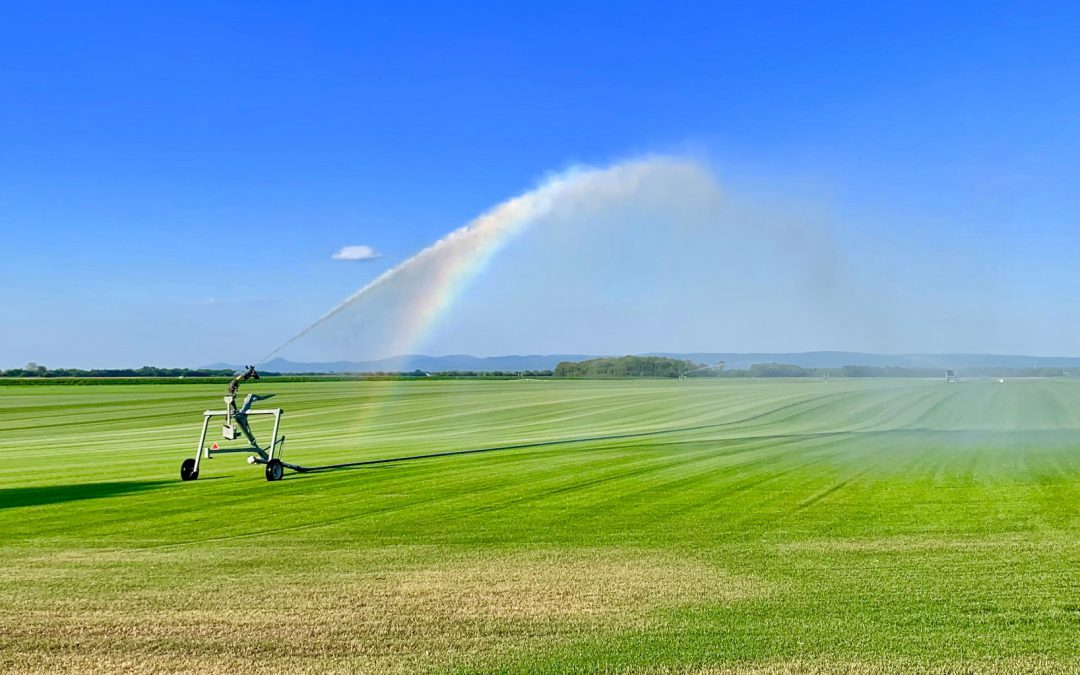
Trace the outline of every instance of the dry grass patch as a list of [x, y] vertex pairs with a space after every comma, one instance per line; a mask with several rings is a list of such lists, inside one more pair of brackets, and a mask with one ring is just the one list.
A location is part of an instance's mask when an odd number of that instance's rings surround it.
[[734, 576], [701, 562], [648, 552], [603, 550], [537, 551], [515, 554], [488, 560], [463, 560], [444, 565], [409, 571], [390, 581], [384, 601], [426, 611], [430, 614], [469, 619], [532, 619], [628, 616], [642, 613], [658, 607], [703, 602], [729, 602], [762, 592], [762, 582]]
[[[533, 550], [480, 555], [463, 554], [431, 562], [429, 551], [372, 552], [386, 558], [376, 565], [351, 566], [356, 551], [343, 557], [316, 558], [290, 578], [254, 574], [240, 561], [227, 566], [202, 560], [194, 553], [168, 552], [160, 559], [138, 552], [144, 576], [118, 565], [115, 555], [65, 557], [63, 570], [74, 564], [78, 571], [41, 584], [25, 576], [21, 589], [0, 591], [6, 602], [0, 612], [0, 669], [92, 671], [100, 670], [155, 671], [241, 671], [288, 665], [288, 670], [332, 670], [336, 667], [371, 670], [416, 670], [485, 662], [610, 631], [646, 627], [659, 608], [699, 603], [727, 603], [766, 592], [763, 582], [732, 575], [705, 562], [635, 549]], [[171, 586], [145, 568], [163, 563], [175, 569]]]

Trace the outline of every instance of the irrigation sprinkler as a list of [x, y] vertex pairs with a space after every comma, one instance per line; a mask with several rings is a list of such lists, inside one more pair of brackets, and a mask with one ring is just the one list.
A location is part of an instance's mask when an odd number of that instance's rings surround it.
[[[281, 460], [286, 436], [279, 434], [281, 419], [284, 412], [281, 408], [257, 409], [252, 407], [254, 403], [270, 398], [274, 394], [262, 395], [248, 394], [239, 409], [235, 402], [240, 383], [249, 379], [260, 379], [254, 367], [249, 366], [244, 373], [236, 376], [230, 381], [227, 394], [224, 398], [225, 410], [204, 410], [203, 423], [195, 457], [186, 459], [182, 462], [180, 476], [183, 481], [195, 480], [199, 477], [201, 461], [212, 459], [216, 454], [237, 453], [252, 453], [247, 460], [252, 464], [258, 463], [266, 465], [265, 474], [268, 481], [281, 480], [284, 467], [290, 466]], [[218, 443], [205, 447], [210, 421], [217, 417], [223, 418], [222, 441], [235, 441], [242, 435], [249, 445], [238, 448], [221, 448]], [[260, 445], [251, 429], [250, 420], [252, 416], [273, 416], [273, 431], [268, 445]]]
[[[201, 461], [211, 459], [220, 454], [239, 453], [248, 453], [247, 463], [265, 466], [265, 480], [273, 482], [282, 479], [286, 468], [299, 473], [333, 470], [398, 460], [368, 460], [321, 466], [304, 466], [287, 462], [283, 458], [285, 436], [280, 433], [281, 420], [284, 412], [282, 408], [256, 409], [252, 407], [254, 403], [271, 398], [274, 394], [257, 395], [248, 393], [239, 409], [235, 402], [240, 383], [250, 379], [260, 379], [253, 366], [248, 366], [244, 373], [238, 375], [231, 380], [224, 400], [226, 407], [222, 410], [205, 410], [196, 456], [182, 461], [180, 476], [183, 481], [193, 481], [199, 477]], [[242, 436], [248, 446], [223, 448], [216, 442], [209, 447], [205, 445], [211, 420], [217, 417], [223, 418], [222, 441], [236, 441]], [[250, 423], [252, 416], [273, 417], [273, 428], [269, 444], [260, 445], [253, 432]]]

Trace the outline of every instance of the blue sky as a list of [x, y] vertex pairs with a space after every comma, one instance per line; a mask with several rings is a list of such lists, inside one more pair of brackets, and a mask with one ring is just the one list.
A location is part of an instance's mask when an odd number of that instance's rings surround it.
[[[0, 5], [0, 279], [0, 367], [35, 361], [54, 366], [190, 365], [251, 359], [275, 347], [364, 283], [489, 207], [534, 185], [543, 174], [578, 163], [602, 164], [643, 153], [686, 153], [708, 162], [727, 191], [750, 204], [776, 205], [821, 222], [860, 282], [877, 281], [883, 305], [856, 331], [732, 329], [686, 336], [659, 329], [635, 342], [583, 317], [546, 343], [502, 338], [483, 319], [484, 278], [461, 301], [472, 322], [453, 321], [424, 346], [430, 353], [471, 352], [863, 349], [874, 351], [1016, 351], [1080, 355], [1076, 261], [1080, 252], [1080, 72], [1080, 12], [1068, 3], [727, 3], [457, 4], [275, 3], [83, 3], [7, 2]], [[330, 257], [344, 245], [371, 245], [382, 257], [360, 264]], [[901, 331], [870, 329], [889, 313], [920, 317]]]

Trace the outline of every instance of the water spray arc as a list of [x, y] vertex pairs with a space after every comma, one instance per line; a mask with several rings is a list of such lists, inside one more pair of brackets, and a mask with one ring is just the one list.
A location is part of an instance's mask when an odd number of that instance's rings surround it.
[[723, 371], [726, 365], [725, 361], [720, 361], [714, 364], [701, 366], [684, 372], [679, 375], [679, 380], [685, 380], [688, 376], [692, 374], [709, 370], [716, 370]]
[[501, 203], [383, 274], [357, 291], [257, 362], [265, 363], [299, 341], [326, 326], [337, 317], [362, 311], [366, 304], [393, 296], [402, 306], [390, 328], [389, 343], [397, 354], [409, 353], [499, 250], [516, 235], [543, 218], [563, 216], [586, 217], [593, 212], [643, 194], [665, 192], [659, 186], [712, 183], [711, 174], [700, 164], [690, 160], [660, 156], [619, 163], [606, 168], [576, 167], [548, 178], [535, 188]]

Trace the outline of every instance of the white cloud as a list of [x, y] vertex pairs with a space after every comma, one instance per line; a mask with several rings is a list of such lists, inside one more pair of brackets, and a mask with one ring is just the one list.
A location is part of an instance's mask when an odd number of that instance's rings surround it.
[[343, 247], [332, 256], [333, 260], [356, 261], [369, 261], [379, 258], [380, 254], [371, 247], [366, 245], [351, 245]]

